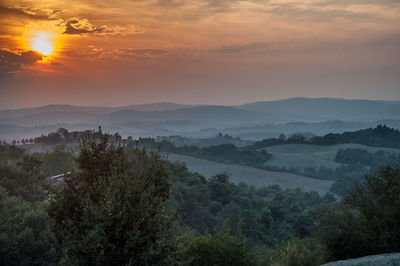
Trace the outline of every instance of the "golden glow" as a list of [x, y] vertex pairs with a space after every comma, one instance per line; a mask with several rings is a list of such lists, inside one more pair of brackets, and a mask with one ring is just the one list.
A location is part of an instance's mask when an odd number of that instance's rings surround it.
[[51, 41], [52, 37], [50, 33], [44, 32], [40, 32], [36, 34], [36, 35], [31, 41], [31, 48], [36, 51], [42, 54], [47, 56], [51, 55], [54, 49], [52, 44]]

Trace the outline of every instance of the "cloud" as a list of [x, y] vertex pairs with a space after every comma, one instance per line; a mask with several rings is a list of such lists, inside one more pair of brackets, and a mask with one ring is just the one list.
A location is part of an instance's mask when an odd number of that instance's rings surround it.
[[138, 25], [130, 24], [123, 26], [116, 25], [116, 26], [107, 27], [107, 30], [103, 31], [102, 34], [111, 35], [117, 35], [126, 36], [134, 34], [143, 33], [143, 32], [142, 28]]
[[130, 24], [122, 26], [116, 25], [111, 27], [106, 25], [100, 26], [96, 26], [86, 19], [72, 18], [65, 23], [66, 30], [62, 34], [79, 35], [88, 34], [111, 35], [118, 35], [125, 36], [133, 34], [141, 33], [143, 32], [140, 26]]
[[98, 33], [102, 32], [106, 30], [106, 27], [104, 26], [101, 27], [95, 26], [86, 19], [85, 19], [72, 18], [67, 21], [66, 25], [66, 29], [64, 33], [63, 34], [79, 35], [84, 34], [91, 34]]
[[167, 50], [157, 49], [134, 49], [130, 48], [128, 49], [124, 49], [120, 50], [125, 54], [128, 54], [133, 55], [131, 54], [138, 55], [148, 55], [153, 56], [169, 54]]
[[362, 5], [370, 5], [389, 6], [393, 7], [396, 6], [400, 6], [400, 1], [398, 0], [334, 0], [336, 1], [328, 0], [323, 0], [321, 1], [316, 3], [313, 5], [320, 6], [341, 6]]
[[315, 21], [329, 21], [341, 19], [358, 20], [372, 20], [376, 18], [373, 15], [365, 13], [357, 12], [352, 11], [343, 9], [325, 9], [310, 7], [304, 7], [288, 4], [278, 4], [273, 8], [269, 12], [276, 15], [283, 16], [290, 18]]
[[34, 51], [29, 51], [23, 52], [20, 54], [14, 53], [10, 51], [5, 49], [1, 49], [0, 52], [0, 76], [6, 76], [11, 75], [16, 71], [21, 69], [21, 66], [26, 65], [31, 65], [35, 63], [35, 62], [40, 60], [44, 57], [39, 53]]
[[56, 12], [57, 11], [45, 10], [34, 9], [23, 7], [10, 7], [0, 4], [0, 15], [8, 16], [21, 17], [29, 19], [40, 20], [51, 20], [50, 16]]
[[239, 53], [251, 50], [265, 49], [269, 47], [269, 43], [257, 42], [256, 43], [252, 43], [241, 45], [224, 46], [213, 50], [211, 50], [211, 52], [225, 54]]

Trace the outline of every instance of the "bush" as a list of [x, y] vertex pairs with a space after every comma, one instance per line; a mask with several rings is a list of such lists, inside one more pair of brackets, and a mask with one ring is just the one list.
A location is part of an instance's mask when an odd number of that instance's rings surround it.
[[268, 262], [267, 264], [279, 266], [310, 266], [319, 265], [327, 261], [327, 254], [325, 248], [319, 243], [315, 240], [311, 239], [302, 239], [294, 238], [293, 240], [287, 241], [276, 242], [273, 250], [268, 251]]
[[184, 265], [202, 266], [205, 265], [216, 265], [220, 266], [229, 265], [257, 265], [257, 262], [255, 254], [251, 253], [246, 241], [238, 237], [231, 236], [225, 232], [219, 232], [215, 235], [207, 234], [193, 238], [182, 254], [182, 261]]

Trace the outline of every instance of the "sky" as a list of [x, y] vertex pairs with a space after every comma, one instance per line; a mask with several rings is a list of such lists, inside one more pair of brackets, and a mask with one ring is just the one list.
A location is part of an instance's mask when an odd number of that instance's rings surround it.
[[98, 105], [116, 106], [165, 101], [190, 104], [237, 104], [256, 101], [266, 101], [292, 97], [327, 97], [361, 99], [400, 100], [400, 0], [242, 0], [97, 0], [69, 1], [51, 0], [19, 1], [0, 0], [0, 109], [29, 107], [49, 104]]

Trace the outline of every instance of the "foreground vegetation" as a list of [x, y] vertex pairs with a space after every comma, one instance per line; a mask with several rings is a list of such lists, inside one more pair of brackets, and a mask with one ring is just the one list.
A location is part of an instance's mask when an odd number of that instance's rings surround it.
[[[157, 154], [134, 147], [128, 149], [118, 135], [111, 136], [100, 131], [81, 142], [79, 155], [75, 156], [61, 147], [56, 151], [45, 154], [26, 155], [23, 150], [13, 145], [3, 144], [0, 149], [0, 227], [0, 260], [5, 265], [175, 265], [316, 265], [327, 261], [380, 253], [400, 251], [400, 169], [388, 166], [366, 176], [363, 183], [353, 187], [338, 204], [330, 194], [322, 197], [317, 192], [303, 192], [299, 190], [283, 190], [277, 186], [256, 188], [245, 184], [236, 185], [229, 182], [229, 175], [220, 174], [208, 179], [198, 174], [190, 172], [183, 163], [169, 163]], [[53, 185], [47, 181], [48, 174], [56, 173], [66, 173], [64, 183]]]

